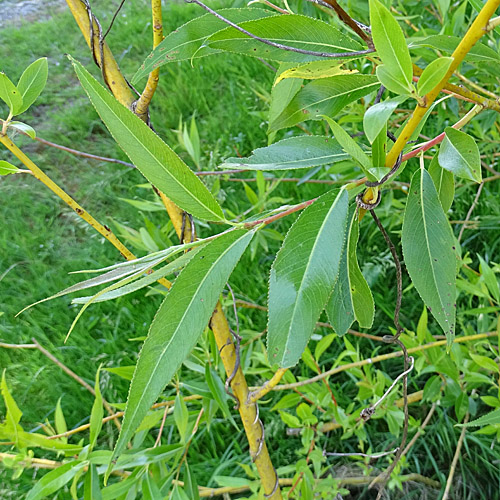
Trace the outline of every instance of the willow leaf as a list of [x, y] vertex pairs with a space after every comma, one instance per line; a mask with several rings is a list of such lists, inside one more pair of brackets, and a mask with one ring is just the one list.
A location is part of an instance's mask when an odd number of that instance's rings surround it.
[[[133, 84], [137, 83], [140, 79], [147, 76], [153, 70], [166, 64], [203, 57], [222, 52], [209, 47], [205, 43], [208, 37], [227, 28], [227, 24], [211, 14], [206, 14], [190, 21], [168, 34], [165, 38], [146, 59], [132, 79]], [[218, 11], [222, 16], [236, 24], [273, 15], [272, 13], [260, 8], [248, 8], [242, 9], [231, 8]]]
[[303, 121], [311, 119], [318, 120], [323, 115], [333, 117], [348, 104], [370, 93], [379, 87], [378, 79], [374, 76], [356, 74], [352, 75], [342, 75], [313, 81], [306, 85], [298, 92], [279, 116], [269, 126], [270, 132], [293, 126]]
[[225, 161], [221, 168], [239, 168], [247, 170], [285, 170], [314, 167], [337, 162], [347, 159], [348, 155], [344, 152], [336, 140], [332, 138], [324, 136], [298, 136], [284, 139], [267, 147], [259, 148], [254, 151], [250, 157], [246, 158], [230, 158]]
[[453, 234], [444, 212], [432, 179], [426, 170], [420, 169], [413, 175], [411, 183], [404, 217], [402, 233], [402, 245], [405, 264], [411, 279], [422, 299], [438, 322], [446, 335], [449, 348], [453, 340], [455, 328], [456, 260]]
[[301, 214], [288, 233], [271, 269], [269, 289], [268, 356], [272, 364], [277, 363], [282, 367], [290, 367], [298, 362], [314, 330], [315, 326], [333, 288], [338, 272], [342, 251], [348, 208], [348, 193], [343, 189], [341, 191], [333, 190], [320, 197]]
[[[113, 460], [119, 456], [154, 402], [193, 348], [211, 316], [223, 287], [254, 234], [243, 230], [234, 230], [221, 235], [202, 248], [179, 275], [152, 322], [148, 336], [142, 348], [131, 385], [121, 431], [113, 455]], [[108, 477], [113, 465], [111, 460], [106, 476]]]
[[[279, 15], [239, 24], [240, 27], [255, 35], [267, 40], [284, 45], [316, 52], [339, 53], [354, 53], [345, 58], [359, 58], [356, 52], [364, 49], [361, 44], [333, 26], [320, 20], [300, 15]], [[223, 50], [260, 58], [284, 62], [290, 62], [303, 63], [318, 60], [317, 56], [284, 50], [265, 44], [231, 27], [230, 27], [216, 33], [207, 39], [208, 46], [213, 49]]]
[[134, 164], [149, 181], [181, 208], [200, 219], [217, 221], [224, 219], [222, 210], [215, 199], [205, 186], [169, 146], [140, 119], [132, 112], [120, 103], [100, 84], [89, 73], [79, 62], [71, 59], [78, 77], [83, 87], [107, 128], [120, 146]]
[[26, 497], [26, 500], [41, 500], [48, 497], [63, 487], [80, 471], [86, 466], [86, 461], [77, 460], [60, 466], [44, 475], [35, 485], [30, 491]]

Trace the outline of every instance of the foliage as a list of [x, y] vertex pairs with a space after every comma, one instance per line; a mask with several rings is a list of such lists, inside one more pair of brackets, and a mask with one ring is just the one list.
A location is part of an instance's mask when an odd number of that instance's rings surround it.
[[[497, 454], [488, 445], [498, 434], [498, 267], [493, 258], [498, 241], [497, 173], [492, 165], [499, 132], [493, 90], [497, 82], [498, 34], [491, 29], [473, 49], [454, 51], [476, 35], [470, 25], [483, 5], [467, 1], [425, 16], [416, 31], [411, 14], [421, 13], [421, 4], [409, 2], [403, 20], [378, 0], [350, 7], [349, 15], [371, 24], [375, 53], [362, 54], [364, 47], [331, 11], [299, 1], [286, 16], [263, 6], [218, 11], [257, 37], [296, 48], [299, 52], [263, 43], [193, 6], [173, 6], [168, 12], [182, 18], [149, 58], [143, 53], [123, 63], [136, 85], [158, 65], [168, 81], [188, 74], [174, 100], [165, 88], [154, 98], [151, 117], [166, 142], [99, 84], [79, 60], [90, 60], [84, 52], [72, 52], [77, 77], [110, 133], [138, 169], [124, 175], [118, 169], [97, 188], [93, 172], [79, 191], [91, 211], [103, 210], [108, 199], [119, 209], [110, 220], [115, 233], [145, 256], [129, 265], [117, 261], [70, 212], [57, 210], [68, 220], [61, 231], [51, 210], [36, 201], [29, 213], [50, 219], [50, 229], [41, 236], [67, 248], [60, 259], [50, 249], [30, 258], [32, 283], [7, 266], [0, 283], [20, 282], [19, 292], [4, 304], [5, 341], [18, 344], [50, 327], [58, 344], [69, 327], [72, 310], [34, 308], [14, 321], [11, 317], [28, 302], [107, 285], [94, 295], [72, 300], [92, 313], [83, 316], [68, 344], [82, 349], [64, 359], [93, 379], [98, 359], [106, 364], [95, 376], [94, 398], [84, 395], [90, 435], [50, 437], [77, 426], [82, 413], [76, 386], [67, 386], [69, 405], [49, 391], [42, 396], [45, 414], [21, 394], [34, 370], [15, 373], [17, 350], [0, 353], [4, 371], [1, 388], [6, 413], [0, 431], [7, 452], [3, 461], [30, 500], [57, 494], [62, 498], [197, 498], [198, 485], [244, 487], [248, 498], [257, 498], [266, 479], [241, 446], [242, 430], [222, 381], [236, 375], [212, 333], [218, 327], [210, 319], [219, 298], [236, 336], [241, 335], [240, 365], [253, 384], [274, 389], [260, 404], [272, 461], [291, 498], [331, 497], [360, 490], [339, 478], [332, 467], [342, 460], [371, 482], [373, 459], [381, 471], [392, 461], [389, 486], [395, 499], [414, 470], [431, 477], [443, 487], [459, 433], [467, 431], [468, 454], [462, 465], [466, 488], [494, 492]], [[49, 130], [46, 122], [63, 123], [63, 129], [82, 132], [81, 117], [93, 125], [88, 138], [99, 143], [99, 153], [124, 157], [86, 103], [73, 75], [70, 91], [80, 97], [70, 111], [41, 121], [36, 111], [61, 83], [61, 73], [38, 98], [47, 81], [47, 58], [30, 64], [14, 85], [15, 68], [0, 74], [0, 97], [5, 104], [1, 142], [15, 154], [0, 162], [1, 188], [27, 203], [36, 188], [18, 161], [28, 166], [9, 136], [31, 156], [28, 139]], [[137, 170], [180, 207], [195, 216], [200, 240], [176, 245], [174, 231], [184, 230], [162, 218], [163, 205]], [[204, 95], [200, 76], [208, 67], [239, 85], [235, 102]], [[456, 94], [431, 106], [440, 89], [460, 76], [483, 96], [470, 105]], [[391, 332], [415, 360], [404, 389], [388, 389], [403, 370], [399, 351], [378, 341]], [[419, 429], [431, 406], [437, 416], [405, 456], [376, 455]], [[97, 267], [100, 275], [69, 287], [61, 271]], [[33, 484], [23, 471], [42, 457], [54, 468]], [[139, 8], [127, 6], [133, 43], [145, 47], [138, 30]], [[125, 410], [120, 434], [103, 420], [105, 411]], [[374, 208], [396, 247], [394, 251], [365, 211]], [[402, 284], [391, 252], [402, 252], [408, 276]], [[238, 171], [238, 183], [222, 170], [217, 177], [195, 175], [219, 167]], [[242, 62], [241, 55], [263, 58], [279, 65], [274, 76], [255, 58]], [[39, 278], [41, 258], [58, 288]], [[402, 286], [401, 333], [392, 313], [399, 308], [398, 286]], [[71, 239], [91, 250], [72, 258]], [[365, 453], [366, 457], [333, 458], [328, 452]], [[196, 89], [195, 106], [187, 109], [186, 88]], [[284, 426], [299, 429], [300, 437], [284, 438]], [[21, 216], [6, 212], [16, 226], [26, 227]], [[123, 339], [145, 340], [138, 360], [136, 345]], [[53, 173], [71, 186], [76, 175]], [[280, 378], [298, 392], [281, 393]], [[253, 403], [239, 400], [241, 416]], [[12, 119], [25, 111], [29, 125]], [[412, 145], [419, 134], [434, 141]], [[394, 163], [402, 165], [388, 178], [386, 174]], [[375, 413], [369, 423], [364, 416], [373, 405]], [[331, 51], [345, 53], [339, 60], [328, 57]], [[388, 89], [376, 103], [381, 83]], [[469, 220], [473, 211], [482, 215], [472, 224]], [[17, 244], [35, 248], [26, 237]], [[41, 418], [43, 434], [33, 431]], [[132, 381], [127, 397], [126, 383], [115, 376]], [[403, 415], [409, 399], [410, 421]], [[242, 102], [252, 102], [250, 114]], [[328, 433], [335, 432], [335, 449]], [[433, 146], [434, 157], [423, 154]]]

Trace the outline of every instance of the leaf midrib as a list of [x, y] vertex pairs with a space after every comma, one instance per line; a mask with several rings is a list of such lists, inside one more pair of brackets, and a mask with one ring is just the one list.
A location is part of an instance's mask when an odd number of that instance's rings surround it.
[[294, 304], [291, 320], [288, 329], [287, 335], [287, 339], [285, 344], [285, 348], [283, 349], [282, 362], [284, 361], [285, 354], [288, 348], [289, 342], [291, 338], [291, 332], [297, 310], [297, 305], [299, 302], [299, 298], [302, 297], [303, 291], [303, 285], [306, 276], [310, 267], [310, 263], [314, 254], [319, 240], [327, 220], [333, 210], [337, 205], [340, 198], [343, 194], [343, 189], [338, 194], [335, 200], [330, 209], [325, 216], [321, 225], [317, 233], [317, 235], [309, 256], [305, 270], [303, 274], [297, 294], [297, 299]]
[[[210, 213], [216, 216], [216, 220], [221, 220], [221, 216], [208, 207], [200, 200], [195, 197], [194, 196], [157, 158], [154, 154], [150, 152], [148, 148], [144, 147], [143, 145], [136, 135], [118, 115], [114, 111], [102, 97], [100, 97], [98, 91], [94, 89], [96, 93], [100, 98], [102, 102], [112, 114], [133, 137], [137, 143], [141, 146], [143, 150], [147, 152], [149, 157], [151, 157], [161, 168], [180, 188], [182, 192], [186, 193], [194, 202], [200, 205]], [[168, 147], [162, 140], [151, 131], [155, 140], [161, 141], [161, 147]], [[187, 171], [189, 172], [200, 182], [197, 178], [183, 162], [179, 157], [179, 162], [184, 165]], [[145, 123], [141, 121], [137, 123], [139, 127], [143, 125], [150, 130]], [[93, 86], [93, 82], [84, 75], [90, 85]], [[193, 179], [188, 173], [187, 175]], [[114, 134], [110, 131], [113, 136]]]

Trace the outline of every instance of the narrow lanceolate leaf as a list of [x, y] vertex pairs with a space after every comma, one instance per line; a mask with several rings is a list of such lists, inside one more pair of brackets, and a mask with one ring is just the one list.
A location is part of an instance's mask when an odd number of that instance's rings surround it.
[[337, 162], [347, 159], [348, 155], [344, 153], [341, 147], [335, 139], [324, 136], [301, 136], [284, 139], [267, 147], [259, 148], [254, 151], [250, 157], [246, 158], [238, 158], [236, 157], [227, 159], [221, 167], [231, 169], [239, 168], [247, 170], [285, 170], [314, 167]]
[[72, 60], [77, 75], [82, 85], [101, 118], [117, 142], [130, 159], [149, 181], [181, 208], [198, 218], [205, 220], [223, 220], [222, 210], [212, 195], [205, 186], [176, 154], [138, 117], [115, 99], [103, 86], [99, 84], [79, 62]]
[[412, 64], [411, 59], [403, 32], [401, 28], [388, 9], [382, 3], [377, 0], [370, 0], [369, 4], [370, 8], [370, 17], [373, 39], [377, 53], [386, 67], [388, 73], [405, 88], [411, 91], [412, 87]]
[[0, 73], [0, 99], [5, 102], [14, 116], [18, 114], [23, 105], [23, 101], [21, 93], [17, 88], [11, 81], [4, 73]]
[[35, 485], [30, 491], [26, 497], [26, 500], [41, 500], [48, 497], [60, 489], [65, 485], [81, 470], [86, 466], [86, 462], [82, 461], [73, 461], [71, 462], [60, 466], [44, 475]]
[[101, 492], [99, 484], [99, 478], [96, 465], [90, 465], [86, 473], [84, 484], [84, 496], [83, 500], [101, 500], [102, 498]]
[[436, 188], [441, 204], [445, 213], [450, 209], [453, 202], [455, 190], [454, 177], [451, 172], [441, 167], [439, 164], [437, 155], [435, 155], [432, 160], [428, 170]]
[[457, 426], [464, 427], [472, 427], [488, 425], [496, 425], [500, 424], [500, 407], [482, 416], [475, 420], [469, 422], [465, 424], [457, 424]]
[[[151, 325], [149, 333], [141, 352], [131, 384], [121, 432], [113, 454], [113, 459], [119, 456], [154, 402], [193, 348], [203, 330], [207, 325], [222, 290], [236, 264], [253, 236], [253, 232], [235, 230], [221, 235], [202, 248], [179, 275], [166, 298], [160, 307]], [[111, 464], [106, 475], [110, 475]]]
[[27, 67], [21, 76], [17, 86], [22, 96], [23, 103], [21, 107], [17, 113], [21, 113], [27, 110], [35, 101], [45, 87], [48, 75], [48, 67], [47, 58], [40, 58]]
[[324, 116], [331, 129], [334, 136], [344, 150], [361, 168], [370, 181], [376, 180], [368, 170], [372, 167], [372, 163], [370, 159], [354, 139], [336, 122], [327, 116]]
[[[264, 39], [280, 44], [310, 51], [325, 53], [354, 53], [364, 48], [361, 44], [333, 26], [317, 19], [300, 15], [279, 15], [252, 21], [245, 22], [238, 25], [249, 32]], [[307, 62], [317, 60], [318, 56], [303, 54], [270, 46], [243, 33], [234, 28], [230, 27], [216, 33], [207, 39], [207, 43], [210, 48], [243, 54], [250, 56], [284, 62]], [[345, 58], [362, 57], [354, 54]]]
[[405, 96], [410, 95], [413, 89], [412, 87], [408, 86], [399, 79], [397, 77], [391, 70], [387, 65], [382, 64], [376, 67], [376, 74], [381, 84], [389, 90], [401, 96]]
[[309, 79], [313, 80], [331, 77], [343, 74], [352, 74], [357, 73], [357, 70], [351, 70], [341, 69], [343, 63], [339, 63], [336, 59], [331, 60], [325, 60], [315, 61], [298, 66], [296, 66], [284, 71], [275, 78], [274, 86], [284, 79], [291, 78]]
[[402, 245], [405, 264], [411, 279], [421, 297], [446, 334], [450, 346], [454, 336], [455, 329], [456, 261], [453, 235], [448, 221], [445, 215], [431, 177], [425, 170], [419, 169], [413, 176], [411, 183], [404, 217], [402, 233]]
[[290, 367], [298, 362], [314, 330], [318, 318], [326, 303], [335, 283], [341, 259], [348, 207], [348, 193], [343, 189], [339, 191], [331, 191], [322, 196], [304, 211], [290, 229], [272, 267], [270, 275], [269, 294], [268, 357], [272, 364], [277, 363], [282, 367]]
[[481, 164], [479, 150], [473, 138], [465, 133], [448, 126], [445, 130], [446, 135], [441, 145], [438, 158], [440, 166], [460, 177], [480, 183], [482, 181]]
[[291, 127], [303, 121], [311, 119], [320, 119], [322, 114], [333, 117], [348, 104], [368, 94], [378, 88], [379, 84], [378, 80], [375, 76], [356, 74], [352, 75], [342, 75], [314, 81], [304, 86], [294, 97], [280, 115], [270, 125], [270, 131], [276, 131], [287, 127]]
[[5, 439], [18, 443], [18, 436], [21, 431], [22, 433], [22, 428], [19, 424], [22, 414], [22, 413], [9, 391], [5, 377], [5, 369], [2, 374], [2, 378], [0, 388], [6, 411], [4, 422], [0, 426], [0, 438]]
[[355, 214], [350, 223], [350, 228], [348, 234], [348, 254], [347, 258], [349, 283], [351, 294], [351, 300], [355, 318], [361, 328], [371, 328], [373, 322], [375, 310], [374, 302], [372, 294], [368, 284], [361, 271], [357, 258], [357, 247], [359, 236], [359, 222]]
[[441, 57], [431, 62], [424, 70], [418, 81], [417, 87], [417, 91], [420, 96], [423, 96], [430, 92], [444, 77], [454, 59], [450, 57]]
[[[165, 64], [198, 58], [222, 52], [206, 46], [205, 42], [207, 38], [216, 33], [227, 28], [227, 24], [211, 14], [205, 14], [186, 23], [169, 34], [165, 38], [146, 59], [132, 79], [133, 84], [137, 83], [141, 78], [145, 77], [153, 70]], [[269, 11], [258, 8], [247, 8], [243, 9], [231, 8], [218, 11], [222, 16], [236, 24], [274, 15]]]
[[101, 367], [100, 365], [96, 373], [94, 391], [95, 389], [95, 397], [91, 413], [90, 420], [90, 438], [89, 453], [94, 448], [97, 441], [98, 436], [102, 428], [103, 408], [103, 403], [102, 396], [100, 391], [99, 376]]
[[384, 128], [389, 118], [395, 109], [406, 100], [406, 97], [402, 96], [381, 102], [370, 107], [363, 116], [363, 126], [366, 136], [370, 143], [373, 143], [379, 134]]
[[347, 236], [344, 241], [341, 260], [337, 279], [333, 291], [325, 308], [329, 321], [337, 335], [342, 336], [345, 334], [355, 320], [350, 289], [348, 267], [348, 252], [347, 250], [348, 240]]

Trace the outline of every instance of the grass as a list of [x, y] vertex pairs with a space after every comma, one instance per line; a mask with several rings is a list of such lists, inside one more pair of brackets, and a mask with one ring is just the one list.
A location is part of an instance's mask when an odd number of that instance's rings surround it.
[[[111, 303], [93, 305], [78, 324], [66, 345], [62, 342], [77, 310], [66, 297], [36, 306], [16, 318], [16, 313], [24, 306], [51, 295], [75, 282], [70, 271], [106, 266], [118, 260], [117, 253], [33, 177], [17, 175], [0, 179], [0, 217], [4, 223], [0, 232], [0, 341], [10, 343], [29, 343], [32, 336], [92, 385], [97, 367], [127, 366], [136, 362], [138, 344], [128, 339], [145, 336], [162, 296], [139, 292]], [[225, 55], [189, 63], [175, 63], [164, 68], [152, 111], [152, 122], [163, 138], [192, 166], [190, 158], [178, 144], [176, 130], [181, 116], [185, 122], [195, 115], [203, 150], [202, 168], [212, 170], [227, 156], [246, 155], [267, 142], [265, 120], [267, 104], [260, 96], [268, 93], [274, 75], [257, 60]], [[23, 120], [35, 127], [40, 137], [92, 153], [126, 159], [107, 133], [78, 84], [65, 53], [71, 54], [99, 76], [70, 14], [62, 12], [50, 20], [3, 30], [0, 51], [1, 68], [16, 82], [23, 68], [39, 56], [49, 57], [49, 80], [46, 90]], [[134, 170], [78, 158], [19, 138], [31, 158], [104, 224], [137, 229], [150, 226], [158, 244], [176, 240], [164, 212], [139, 212], [119, 198], [153, 200], [151, 191], [140, 186], [145, 180]], [[5, 369], [9, 387], [22, 411], [24, 429], [33, 429], [46, 420], [53, 421], [55, 404], [60, 397], [69, 428], [87, 421], [94, 398], [36, 350], [0, 350], [0, 369]], [[237, 434], [218, 413], [209, 427], [202, 427], [192, 445], [188, 460], [199, 484], [216, 486], [216, 475], [244, 476], [239, 463], [250, 463], [242, 433]], [[394, 283], [394, 267], [384, 241], [368, 217], [363, 223], [358, 255], [375, 297], [377, 312], [373, 334], [385, 334], [391, 326], [395, 295], [388, 283]], [[444, 482], [459, 437], [452, 403], [441, 409], [407, 458], [411, 470]], [[492, 436], [469, 433], [460, 465], [457, 498], [493, 498], [498, 490], [498, 456]], [[148, 52], [151, 35], [146, 1], [127, 2], [108, 38], [126, 76], [131, 77]], [[481, 219], [478, 230], [465, 230], [462, 253], [470, 255], [472, 269], [478, 269], [477, 254], [494, 263], [498, 244], [499, 190], [497, 182], [487, 183], [474, 211]], [[267, 275], [280, 242], [269, 236], [267, 252], [260, 246], [253, 261], [247, 253], [233, 274], [231, 283], [239, 298], [266, 304]], [[261, 409], [275, 466], [285, 466], [296, 461], [301, 438], [285, 437], [285, 424], [270, 409], [284, 394], [273, 394]], [[397, 376], [401, 367], [400, 359], [360, 372], [344, 373], [329, 381], [341, 408], [366, 404], [358, 383], [363, 377]], [[219, 190], [212, 179], [207, 180], [227, 208], [238, 214], [251, 207], [241, 183], [222, 182]], [[402, 217], [402, 192], [388, 191], [378, 212], [391, 234], [399, 234]], [[251, 383], [263, 382], [268, 374], [261, 361], [265, 347], [261, 339], [248, 346], [242, 359]], [[8, 469], [0, 469], [0, 498], [22, 498], [33, 484], [28, 472], [13, 480]], [[361, 433], [366, 445], [380, 451], [395, 441], [384, 419], [371, 421]], [[170, 31], [200, 13], [196, 6], [170, 3], [164, 11], [165, 30]], [[327, 186], [281, 184], [273, 194], [284, 199], [305, 200], [327, 191]], [[403, 321], [409, 330], [416, 330], [423, 306], [414, 290], [407, 289], [403, 300]], [[240, 309], [239, 316], [245, 340], [265, 330], [266, 318], [262, 311]], [[109, 402], [124, 402], [128, 382], [102, 371], [102, 391]], [[475, 197], [475, 186], [458, 186], [450, 219], [462, 220]], [[494, 329], [494, 315], [471, 316], [459, 315], [460, 327], [471, 333]], [[340, 441], [340, 431], [320, 439], [323, 448], [359, 452], [357, 436]], [[215, 350], [207, 335], [190, 359], [201, 366], [210, 358], [219, 367]], [[360, 357], [369, 357], [392, 348], [363, 339], [355, 343]], [[347, 347], [342, 340], [334, 342], [322, 359], [322, 367], [329, 367]], [[459, 311], [485, 303], [479, 296], [460, 295]], [[179, 379], [204, 384], [204, 377], [185, 366]], [[354, 132], [362, 129], [355, 119], [360, 110], [354, 105], [345, 117]], [[173, 418], [168, 416], [164, 442], [177, 442]], [[417, 372], [410, 384], [410, 392], [422, 389], [428, 377]], [[491, 127], [491, 115], [484, 115], [472, 132], [480, 140], [482, 128]], [[110, 449], [116, 436], [108, 423], [101, 448]], [[424, 419], [430, 404], [410, 408], [415, 419]], [[313, 371], [303, 363], [293, 370], [296, 377], [310, 377]], [[320, 385], [303, 390], [308, 397], [316, 399], [324, 388]], [[284, 235], [291, 221], [278, 222], [273, 229]], [[417, 161], [407, 167], [400, 180], [408, 182]], [[105, 27], [110, 21], [110, 12], [96, 12]], [[423, 132], [431, 137], [440, 131], [431, 122]], [[352, 460], [331, 463], [333, 471]], [[156, 431], [144, 439], [151, 447]], [[144, 242], [133, 251], [146, 254]], [[214, 230], [200, 225], [202, 236]], [[13, 161], [5, 151], [0, 151], [0, 158]], [[383, 458], [376, 465], [383, 469], [388, 462]], [[429, 330], [438, 334], [436, 326], [430, 321]], [[349, 466], [359, 474], [362, 466]], [[365, 490], [358, 498], [371, 498]], [[452, 120], [449, 111], [442, 120]], [[426, 367], [435, 362], [426, 357]], [[58, 498], [70, 498], [66, 491]], [[167, 393], [176, 394], [172, 385]]]

